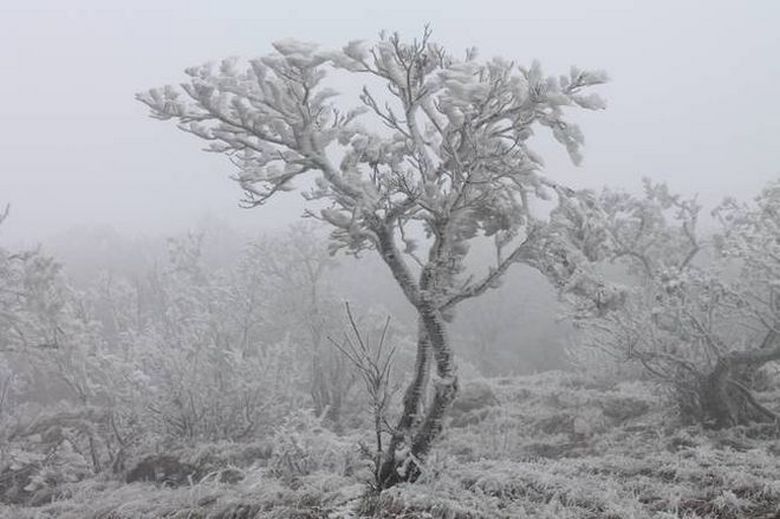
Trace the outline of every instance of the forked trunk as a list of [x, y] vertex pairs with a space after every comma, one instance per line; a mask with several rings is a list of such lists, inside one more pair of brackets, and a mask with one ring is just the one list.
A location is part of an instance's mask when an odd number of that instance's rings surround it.
[[[444, 320], [434, 301], [430, 299], [423, 299], [417, 307], [419, 317], [418, 336], [418, 347], [414, 375], [404, 395], [403, 409], [391, 439], [383, 455], [378, 484], [380, 490], [390, 487], [402, 481], [413, 481], [420, 475], [421, 463], [429, 453], [433, 443], [440, 433], [445, 413], [454, 400], [458, 389], [458, 382], [453, 355], [448, 339]], [[427, 390], [431, 359], [436, 363], [436, 377], [434, 383], [434, 393], [431, 403], [424, 410], [423, 401]]]
[[[388, 488], [402, 481], [413, 481], [420, 475], [421, 463], [430, 451], [433, 442], [440, 434], [445, 413], [454, 400], [458, 389], [458, 381], [453, 354], [448, 338], [445, 323], [437, 296], [437, 287], [446, 276], [447, 262], [443, 260], [449, 257], [446, 237], [448, 233], [443, 225], [437, 229], [437, 239], [429, 254], [429, 263], [423, 268], [418, 284], [401, 258], [393, 237], [393, 227], [377, 222], [374, 227], [379, 251], [408, 300], [415, 307], [418, 317], [418, 338], [416, 362], [412, 379], [404, 395], [402, 412], [387, 447], [383, 450], [381, 465], [378, 469], [376, 485], [378, 490]], [[432, 360], [435, 361], [436, 373], [433, 398], [430, 404], [423, 409], [423, 402], [427, 392]]]

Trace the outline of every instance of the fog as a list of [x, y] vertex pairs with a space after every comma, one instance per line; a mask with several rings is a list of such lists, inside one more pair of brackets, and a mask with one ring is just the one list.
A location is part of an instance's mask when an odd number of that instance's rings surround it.
[[586, 135], [585, 163], [576, 169], [561, 150], [540, 142], [549, 175], [595, 189], [605, 184], [636, 189], [643, 175], [668, 182], [673, 191], [699, 195], [708, 204], [728, 194], [750, 197], [779, 172], [780, 150], [775, 141], [780, 129], [780, 104], [774, 101], [780, 76], [777, 34], [780, 7], [774, 2], [670, 1], [648, 2], [615, 1], [479, 2], [454, 1], [421, 6], [419, 2], [264, 2], [136, 1], [124, 6], [98, 1], [5, 0], [0, 7], [0, 203], [10, 203], [13, 216], [4, 224], [0, 241], [27, 245], [45, 241], [74, 227], [110, 227], [122, 233], [166, 234], [190, 228], [209, 216], [251, 232], [295, 221], [301, 213], [300, 195], [292, 193], [257, 211], [238, 209], [239, 188], [227, 178], [234, 172], [224, 157], [202, 153], [197, 139], [148, 118], [146, 108], [132, 98], [134, 93], [149, 87], [182, 81], [185, 67], [229, 56], [255, 57], [271, 51], [270, 42], [290, 36], [338, 48], [351, 39], [373, 39], [380, 29], [397, 30], [410, 37], [419, 33], [425, 21], [431, 23], [435, 40], [454, 50], [478, 46], [482, 56], [499, 55], [525, 63], [538, 58], [547, 73], [566, 73], [570, 65], [605, 69], [613, 80], [601, 91], [609, 103], [608, 111], [579, 117]]
[[0, 518], [275, 517], [629, 518], [780, 517], [780, 355], [780, 42], [780, 3], [767, 1], [489, 0], [411, 1], [1, 0], [0, 5]]

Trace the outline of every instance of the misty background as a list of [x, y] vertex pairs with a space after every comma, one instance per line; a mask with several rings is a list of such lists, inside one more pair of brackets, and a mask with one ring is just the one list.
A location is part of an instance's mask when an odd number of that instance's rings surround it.
[[149, 119], [145, 107], [133, 99], [133, 94], [151, 86], [183, 80], [185, 67], [234, 55], [249, 58], [269, 53], [273, 41], [290, 36], [338, 48], [351, 39], [373, 39], [380, 29], [396, 30], [411, 38], [429, 21], [437, 41], [453, 50], [477, 46], [483, 56], [501, 55], [525, 64], [539, 58], [547, 73], [567, 73], [569, 66], [606, 69], [613, 80], [602, 90], [609, 104], [607, 113], [579, 115], [587, 140], [584, 165], [573, 167], [564, 152], [541, 140], [537, 145], [547, 160], [547, 174], [581, 186], [638, 188], [642, 175], [668, 182], [673, 192], [699, 195], [706, 206], [727, 195], [749, 198], [780, 171], [780, 149], [775, 142], [780, 126], [780, 105], [775, 101], [780, 74], [777, 29], [780, 7], [776, 2], [672, 1], [644, 2], [620, 0], [527, 2], [455, 1], [428, 6], [408, 0], [388, 2], [271, 2], [139, 1], [119, 3], [90, 0], [4, 0], [0, 6], [0, 200], [11, 204], [13, 213], [0, 234], [3, 243], [35, 244], [78, 227], [112, 228], [122, 233], [168, 233], [191, 228], [204, 218], [217, 218], [240, 230], [255, 232], [299, 219], [300, 195], [292, 193], [255, 212], [238, 209], [239, 188], [227, 179], [234, 169], [224, 157], [202, 153], [196, 139]]
[[[616, 187], [637, 191], [643, 176], [667, 182], [674, 193], [698, 194], [706, 209], [728, 194], [747, 200], [780, 171], [780, 150], [774, 141], [780, 129], [780, 105], [774, 100], [780, 75], [776, 29], [780, 8], [775, 2], [632, 2], [623, 0], [528, 2], [450, 2], [427, 8], [418, 2], [262, 2], [136, 1], [130, 6], [85, 0], [67, 2], [10, 0], [0, 6], [0, 204], [11, 204], [11, 214], [0, 230], [0, 243], [17, 248], [41, 244], [64, 265], [74, 280], [86, 281], [98, 271], [140, 272], [165, 256], [165, 238], [190, 231], [205, 232], [205, 250], [217, 265], [228, 265], [250, 238], [282, 230], [300, 218], [304, 200], [295, 192], [276, 198], [257, 210], [239, 209], [240, 188], [229, 179], [235, 168], [221, 155], [204, 153], [195, 138], [148, 118], [146, 107], [134, 100], [133, 94], [151, 86], [182, 81], [184, 68], [229, 56], [254, 57], [271, 51], [271, 42], [291, 36], [337, 49], [352, 39], [373, 39], [381, 29], [395, 30], [411, 38], [429, 21], [436, 41], [453, 50], [477, 46], [483, 56], [500, 55], [526, 64], [537, 58], [547, 73], [567, 73], [570, 66], [605, 69], [613, 80], [601, 91], [608, 102], [607, 113], [575, 114], [586, 135], [585, 162], [575, 168], [562, 149], [541, 133], [532, 143], [547, 162], [547, 174], [576, 187]], [[473, 362], [491, 348], [491, 363], [505, 372], [533, 371], [558, 365], [567, 340], [567, 327], [556, 321], [555, 295], [539, 275], [516, 268], [502, 289], [461, 312], [454, 333]], [[372, 259], [364, 263], [342, 258], [342, 273], [335, 275], [343, 297], [385, 307], [402, 321], [411, 315], [385, 267]], [[496, 357], [496, 352], [530, 348], [524, 365]]]
[[[780, 2], [719, 0], [0, 0], [0, 519], [182, 517], [780, 517]], [[263, 171], [273, 177], [251, 176], [267, 155], [264, 146], [241, 166], [250, 193], [253, 185], [275, 195], [255, 210], [243, 208], [232, 153], [256, 139], [290, 151], [274, 162], [302, 168], [292, 191], [274, 163]], [[243, 61], [273, 53], [273, 42], [288, 40], [256, 73], [233, 74], [229, 58], [220, 76], [206, 73], [192, 83], [195, 107], [146, 89], [187, 81], [186, 69], [236, 56]], [[289, 43], [289, 37], [336, 51], [355, 39], [375, 42], [380, 57], [367, 75], [358, 44], [317, 64], [307, 46]], [[413, 120], [382, 126], [383, 93], [408, 119], [420, 105], [431, 112], [420, 118], [434, 135], [422, 143]], [[379, 101], [360, 127], [339, 116], [364, 102]], [[148, 116], [187, 123], [207, 111], [206, 123], [192, 130], [202, 139]], [[209, 138], [225, 139], [226, 153], [203, 153]], [[524, 146], [547, 162], [541, 180]], [[340, 92], [331, 107], [322, 104], [323, 85]], [[440, 58], [480, 50], [474, 63]], [[332, 172], [318, 155], [341, 162], [340, 175]], [[309, 73], [328, 75], [314, 91]], [[334, 119], [339, 141], [322, 128]], [[309, 203], [300, 195], [320, 181]]]

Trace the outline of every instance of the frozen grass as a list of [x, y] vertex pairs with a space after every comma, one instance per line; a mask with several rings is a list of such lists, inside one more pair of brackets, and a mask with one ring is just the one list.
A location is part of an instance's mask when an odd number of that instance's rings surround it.
[[[369, 476], [354, 447], [362, 432], [340, 437], [303, 418], [294, 419], [274, 441], [274, 453], [260, 453], [251, 464], [242, 466], [242, 449], [234, 444], [202, 446], [190, 452], [188, 461], [208, 464], [212, 474], [191, 485], [173, 489], [146, 483], [125, 484], [107, 479], [91, 479], [62, 486], [59, 499], [43, 506], [6, 508], [4, 518], [110, 518], [169, 517], [228, 518], [273, 517], [490, 518], [769, 518], [780, 517], [780, 442], [774, 427], [745, 428], [716, 432], [681, 427], [648, 386], [638, 383], [603, 385], [570, 374], [550, 373], [536, 376], [479, 381], [464, 386], [464, 399], [451, 418], [454, 426], [449, 428], [418, 483], [398, 486], [378, 496], [365, 496], [362, 481]], [[219, 469], [226, 466], [238, 471], [243, 479], [236, 483], [220, 483]]]

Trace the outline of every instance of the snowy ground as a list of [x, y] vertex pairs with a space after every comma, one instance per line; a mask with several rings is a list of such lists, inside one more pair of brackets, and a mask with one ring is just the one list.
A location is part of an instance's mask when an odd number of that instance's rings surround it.
[[62, 484], [38, 506], [7, 506], [0, 515], [9, 518], [137, 518], [141, 517], [200, 518], [308, 518], [331, 517], [434, 518], [644, 518], [780, 518], [780, 436], [773, 425], [714, 432], [681, 425], [650, 386], [638, 382], [611, 385], [568, 374], [550, 373], [527, 377], [467, 382], [450, 418], [449, 427], [420, 481], [412, 485], [401, 485], [378, 496], [367, 495], [363, 483], [370, 474], [357, 445], [370, 431], [352, 431], [339, 436], [323, 428], [305, 412], [290, 419], [269, 442], [246, 444], [200, 445], [170, 453], [198, 472], [177, 488], [146, 482], [128, 483], [107, 477]]

